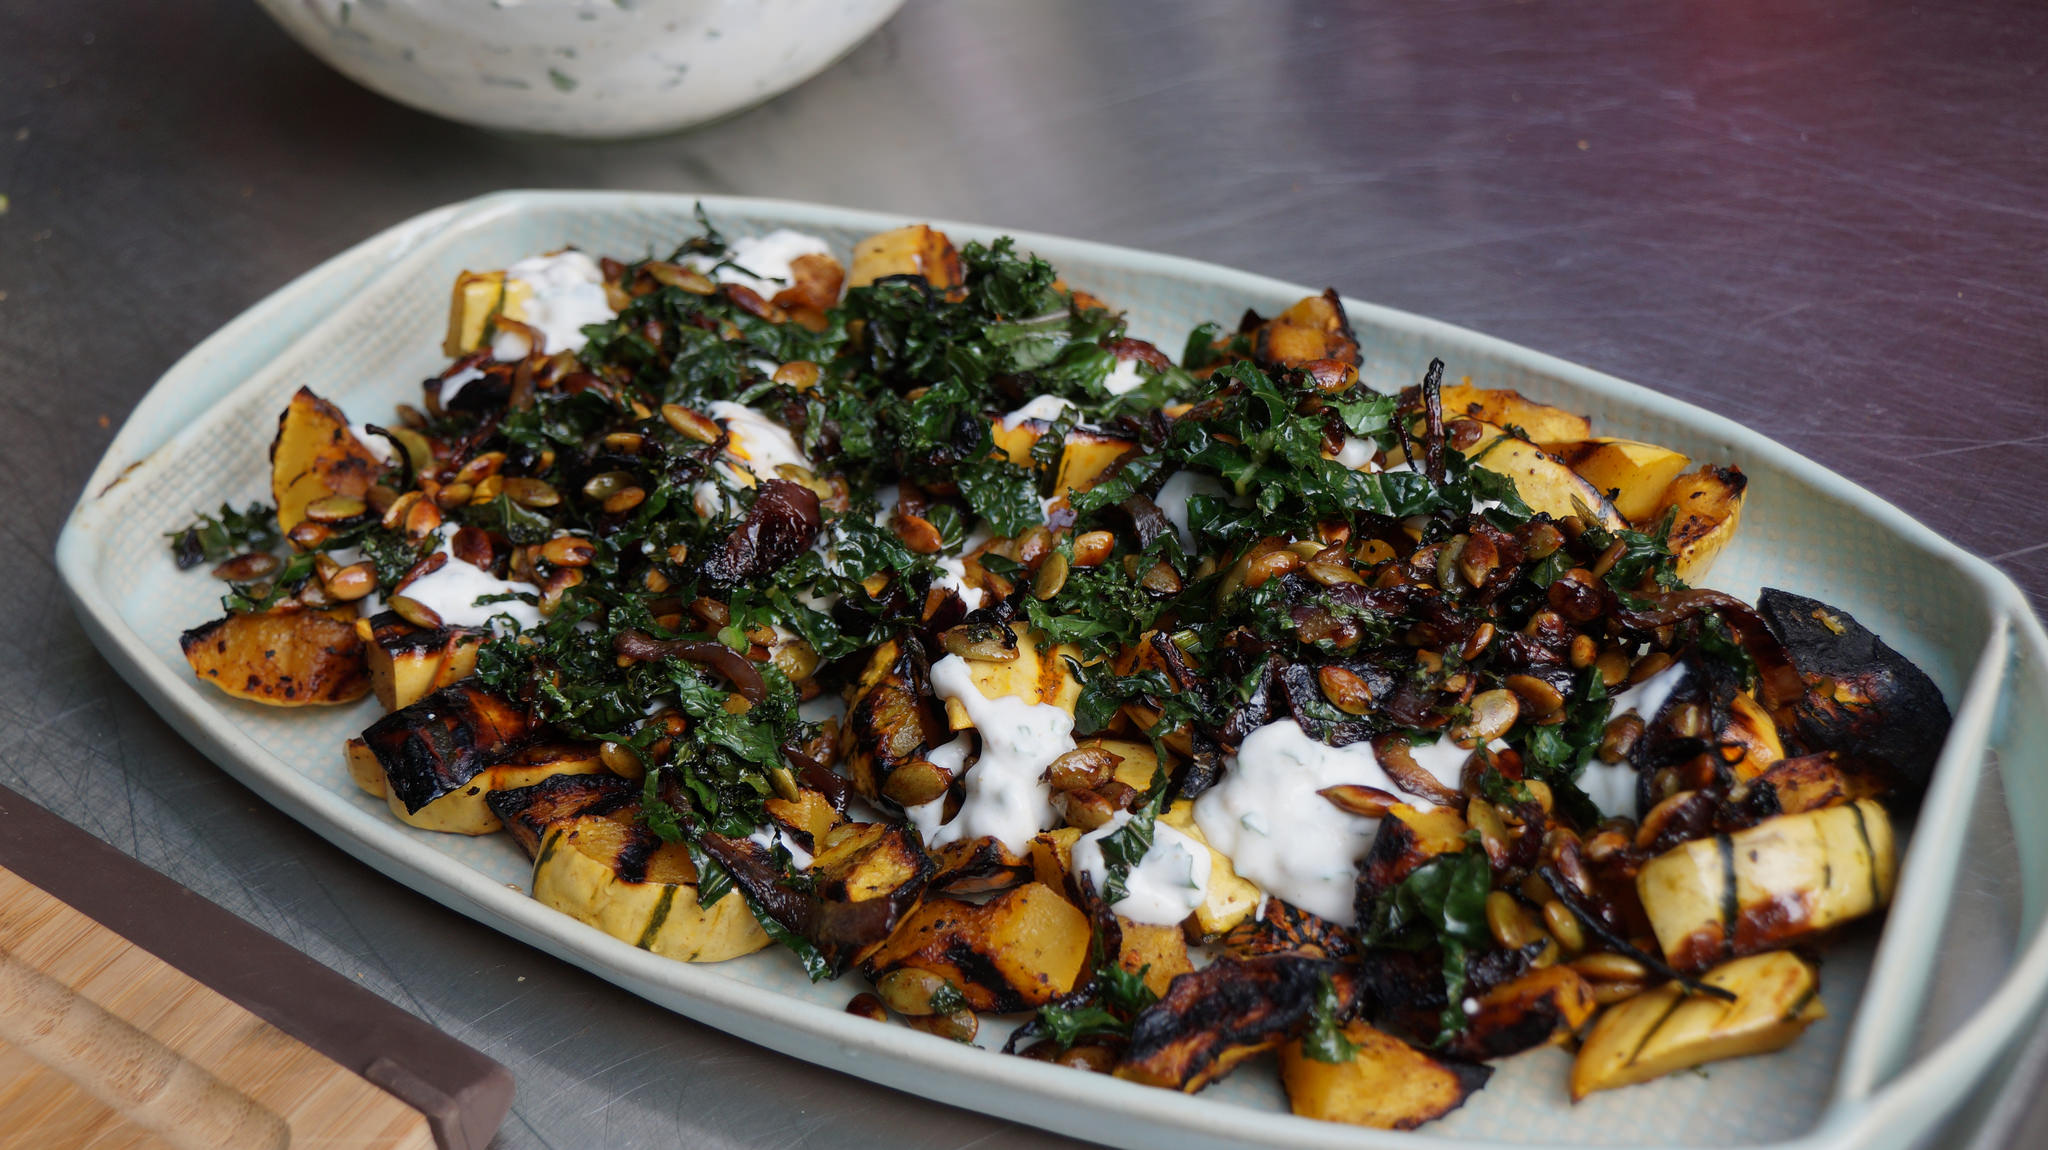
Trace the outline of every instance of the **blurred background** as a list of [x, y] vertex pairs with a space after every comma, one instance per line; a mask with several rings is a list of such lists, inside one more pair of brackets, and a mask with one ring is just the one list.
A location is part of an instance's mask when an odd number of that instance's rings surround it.
[[[175, 5], [0, 0], [0, 487], [0, 584], [13, 589], [0, 668], [0, 780], [512, 1066], [523, 1091], [499, 1145], [1050, 1146], [1053, 1138], [884, 1092], [766, 1053], [664, 1013], [445, 912], [355, 864], [242, 791], [152, 716], [94, 653], [65, 606], [46, 557], [80, 484], [137, 398], [191, 344], [322, 259], [415, 212], [504, 187], [594, 187], [759, 195], [1012, 226], [1207, 259], [1460, 323], [1621, 376], [1742, 421], [1860, 483], [2012, 574], [2040, 607], [2048, 592], [2048, 5], [2022, 4], [1508, 2], [1281, 3], [911, 0], [841, 60], [787, 93], [684, 133], [598, 143], [467, 127], [372, 94], [314, 57], [250, 0], [187, 0]], [[853, 35], [888, 15], [886, 3], [838, 13]], [[600, 81], [563, 63], [556, 70], [587, 96]], [[823, 68], [835, 53], [821, 47], [789, 69]]]

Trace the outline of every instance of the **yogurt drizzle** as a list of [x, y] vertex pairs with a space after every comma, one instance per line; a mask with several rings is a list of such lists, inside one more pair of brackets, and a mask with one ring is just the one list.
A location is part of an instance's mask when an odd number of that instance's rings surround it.
[[[1199, 842], [1163, 823], [1155, 822], [1152, 845], [1125, 878], [1125, 895], [1110, 907], [1115, 913], [1136, 923], [1163, 925], [1178, 924], [1204, 902], [1212, 864], [1209, 850]], [[1077, 839], [1071, 851], [1072, 869], [1103, 892], [1108, 876], [1108, 866], [1101, 847], [1102, 841], [1130, 822], [1131, 814], [1119, 811], [1106, 825]]]
[[[953, 820], [940, 825], [944, 797], [906, 811], [932, 846], [991, 836], [1015, 853], [1027, 851], [1031, 837], [1057, 822], [1049, 785], [1039, 777], [1053, 760], [1076, 747], [1072, 735], [1073, 718], [1063, 709], [1053, 704], [1029, 703], [1015, 696], [988, 699], [975, 684], [966, 660], [951, 654], [931, 665], [930, 679], [935, 692], [945, 699], [961, 703], [980, 737], [980, 757], [964, 778], [964, 802]], [[930, 762], [957, 772], [967, 753], [968, 740], [962, 735], [929, 753]]]

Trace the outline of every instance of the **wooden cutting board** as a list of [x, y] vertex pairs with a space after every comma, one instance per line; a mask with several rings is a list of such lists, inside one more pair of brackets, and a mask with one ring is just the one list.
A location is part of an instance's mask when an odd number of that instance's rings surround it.
[[167, 1148], [178, 1150], [281, 1150], [287, 1146], [433, 1150], [482, 1150], [508, 1110], [513, 1085], [506, 1069], [77, 829], [0, 787], [0, 1150]]

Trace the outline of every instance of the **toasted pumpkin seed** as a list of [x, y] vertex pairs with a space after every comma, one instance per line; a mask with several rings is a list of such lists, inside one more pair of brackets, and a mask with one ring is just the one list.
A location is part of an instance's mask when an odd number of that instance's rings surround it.
[[1085, 568], [1097, 566], [1108, 560], [1114, 548], [1115, 538], [1113, 533], [1099, 530], [1086, 532], [1075, 537], [1072, 565]]
[[561, 501], [560, 494], [549, 484], [544, 481], [529, 477], [508, 477], [503, 480], [503, 492], [515, 503], [531, 509], [540, 509], [558, 506]]
[[455, 476], [457, 482], [473, 485], [489, 476], [497, 474], [507, 458], [500, 450], [481, 453], [464, 463]]
[[634, 483], [634, 477], [631, 473], [622, 471], [609, 471], [590, 477], [583, 485], [581, 489], [583, 495], [590, 499], [601, 502]]
[[1543, 916], [1546, 927], [1567, 953], [1576, 954], [1585, 949], [1585, 939], [1582, 927], [1578, 920], [1562, 901], [1553, 899], [1543, 903]]
[[605, 449], [622, 454], [635, 455], [640, 453], [644, 444], [644, 436], [636, 432], [625, 431], [607, 434], [602, 441]]
[[1645, 724], [1638, 714], [1631, 712], [1612, 719], [1604, 729], [1596, 754], [1602, 762], [1612, 765], [1626, 762], [1645, 730]]
[[1084, 747], [1062, 754], [1047, 767], [1042, 777], [1058, 792], [1092, 791], [1110, 780], [1120, 757], [1102, 747]]
[[875, 994], [889, 1009], [906, 1016], [921, 1016], [933, 1013], [933, 999], [952, 991], [950, 998], [959, 994], [949, 980], [936, 973], [912, 967], [904, 967], [884, 973], [875, 982]]
[[978, 1031], [978, 1017], [970, 1010], [959, 1010], [944, 1014], [931, 1014], [905, 1017], [906, 1024], [923, 1032], [964, 1044], [972, 1042]]
[[1609, 951], [1602, 951], [1582, 955], [1572, 960], [1569, 965], [1580, 974], [1595, 981], [1642, 981], [1648, 978], [1649, 972], [1639, 961], [1625, 955]]
[[1474, 695], [1469, 702], [1469, 717], [1449, 728], [1452, 738], [1459, 746], [1468, 748], [1480, 746], [1504, 735], [1514, 724], [1520, 713], [1520, 705], [1515, 694], [1507, 689], [1494, 689]]
[[603, 501], [602, 508], [608, 514], [623, 514], [639, 506], [646, 498], [645, 490], [637, 486], [628, 486], [620, 489]]
[[1536, 931], [1528, 921], [1520, 905], [1511, 894], [1500, 890], [1488, 892], [1485, 903], [1485, 917], [1490, 931], [1499, 945], [1508, 949], [1519, 949], [1536, 940]]
[[1050, 600], [1056, 596], [1065, 584], [1069, 571], [1069, 561], [1062, 552], [1056, 550], [1049, 553], [1034, 576], [1032, 591], [1033, 596], [1040, 601]]
[[483, 478], [474, 485], [469, 496], [469, 504], [480, 505], [492, 503], [504, 492], [506, 478], [495, 474]]
[[1114, 1068], [1118, 1059], [1116, 1054], [1105, 1046], [1093, 1044], [1075, 1046], [1054, 1056], [1052, 1060], [1057, 1065], [1099, 1073], [1110, 1073]]
[[1574, 636], [1569, 651], [1569, 663], [1575, 669], [1581, 669], [1593, 665], [1599, 654], [1598, 643], [1590, 636], [1582, 633]]
[[724, 433], [718, 424], [700, 413], [678, 404], [663, 404], [661, 414], [665, 423], [678, 434], [703, 443], [716, 443]]
[[1333, 706], [1347, 714], [1364, 715], [1373, 710], [1374, 700], [1370, 686], [1362, 677], [1346, 668], [1332, 665], [1320, 668], [1317, 673], [1319, 685], [1323, 694]]
[[951, 772], [926, 760], [918, 759], [900, 765], [890, 773], [882, 785], [883, 795], [903, 807], [921, 806], [943, 796], [952, 783]]
[[423, 499], [412, 506], [407, 512], [404, 523], [404, 529], [407, 536], [415, 540], [424, 538], [436, 532], [443, 523], [443, 516], [439, 508], [435, 503]]
[[594, 544], [589, 539], [572, 535], [563, 535], [548, 540], [542, 547], [542, 557], [548, 562], [559, 567], [580, 567], [589, 565], [594, 560], [596, 551]]
[[880, 999], [872, 993], [862, 992], [852, 998], [845, 1009], [847, 1013], [881, 1022], [887, 1022], [887, 1011]]
[[631, 779], [644, 778], [645, 766], [640, 756], [630, 745], [609, 741], [600, 744], [600, 758], [607, 769], [620, 776]]
[[431, 608], [407, 596], [401, 595], [393, 595], [386, 600], [386, 606], [397, 613], [408, 622], [419, 627], [429, 629], [438, 629], [444, 626], [440, 616]]
[[1525, 712], [1540, 717], [1554, 713], [1564, 705], [1564, 697], [1551, 683], [1537, 676], [1525, 674], [1516, 674], [1505, 677], [1504, 685], [1515, 694]]
[[1367, 818], [1382, 818], [1400, 801], [1399, 797], [1382, 789], [1360, 784], [1341, 784], [1320, 789], [1318, 793], [1341, 811]]
[[218, 565], [211, 572], [217, 578], [231, 582], [244, 583], [267, 577], [275, 573], [283, 565], [275, 555], [265, 552], [253, 552], [236, 556]]
[[335, 493], [313, 501], [305, 507], [306, 517], [315, 521], [325, 523], [342, 522], [364, 514], [368, 509], [367, 503], [360, 497]]

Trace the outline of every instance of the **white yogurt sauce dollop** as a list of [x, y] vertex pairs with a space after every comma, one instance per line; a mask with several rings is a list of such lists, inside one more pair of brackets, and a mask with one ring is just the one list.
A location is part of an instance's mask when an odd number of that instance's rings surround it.
[[[1638, 775], [1628, 763], [1608, 764], [1595, 759], [1588, 762], [1576, 782], [1606, 817], [1634, 817], [1637, 812]], [[1655, 720], [1688, 674], [1685, 664], [1677, 663], [1614, 696], [1610, 716], [1617, 718], [1632, 711], [1647, 723]]]
[[[589, 255], [572, 250], [520, 261], [505, 270], [506, 281], [522, 281], [530, 290], [530, 296], [519, 305], [520, 315], [514, 318], [542, 333], [548, 352], [579, 351], [587, 341], [581, 329], [586, 325], [606, 323], [616, 317], [604, 292], [602, 269]], [[500, 360], [520, 360], [533, 351], [524, 335], [509, 331], [497, 333], [492, 342], [493, 355]], [[453, 396], [443, 395], [444, 404]]]
[[407, 584], [397, 593], [431, 609], [447, 626], [484, 627], [497, 615], [509, 616], [525, 629], [537, 628], [542, 618], [537, 606], [518, 599], [477, 604], [479, 597], [512, 593], [537, 594], [539, 589], [533, 585], [503, 580], [453, 555], [448, 544], [454, 530], [444, 527], [438, 552], [449, 557], [438, 569]]
[[1075, 404], [1062, 397], [1051, 395], [1040, 395], [1032, 398], [1019, 408], [1001, 417], [998, 422], [1006, 429], [1013, 429], [1026, 421], [1035, 420], [1049, 423], [1055, 422], [1069, 410], [1078, 410]]
[[[1155, 822], [1153, 842], [1142, 858], [1127, 874], [1124, 897], [1110, 906], [1115, 913], [1138, 924], [1177, 925], [1203, 903], [1212, 865], [1208, 848], [1164, 823]], [[1102, 841], [1130, 822], [1130, 812], [1118, 812], [1108, 824], [1079, 838], [1071, 849], [1072, 869], [1103, 892], [1108, 876], [1108, 865], [1102, 850]]]
[[[1361, 784], [1396, 793], [1400, 790], [1381, 768], [1370, 746], [1362, 742], [1335, 749], [1308, 736], [1293, 718], [1258, 728], [1246, 737], [1219, 782], [1195, 801], [1193, 817], [1211, 846], [1230, 859], [1235, 870], [1272, 896], [1346, 926], [1355, 925], [1354, 898], [1357, 866], [1372, 844], [1379, 820], [1343, 812], [1317, 792], [1332, 785]], [[1429, 806], [1424, 800], [1410, 797], [1410, 805]]]
[[[929, 679], [941, 698], [961, 703], [981, 740], [979, 760], [965, 772], [963, 802], [953, 821], [939, 825], [944, 797], [907, 811], [932, 846], [992, 836], [1016, 854], [1025, 853], [1033, 836], [1057, 822], [1049, 785], [1039, 777], [1055, 758], [1075, 749], [1072, 716], [1056, 705], [1030, 702], [1012, 695], [989, 700], [976, 686], [966, 659], [950, 654], [932, 665]], [[966, 755], [967, 741], [964, 734], [931, 752], [930, 761], [956, 771]]]
[[1104, 381], [1104, 387], [1112, 396], [1122, 396], [1142, 386], [1147, 380], [1147, 376], [1141, 372], [1141, 361], [1134, 359], [1119, 359]]
[[724, 258], [738, 267], [720, 267], [714, 272], [709, 271], [717, 261], [702, 256], [692, 257], [686, 261], [697, 270], [709, 272], [718, 282], [746, 286], [768, 301], [794, 283], [793, 262], [801, 256], [818, 254], [831, 255], [831, 248], [822, 238], [788, 229], [778, 229], [761, 235], [741, 237], [729, 242]]

